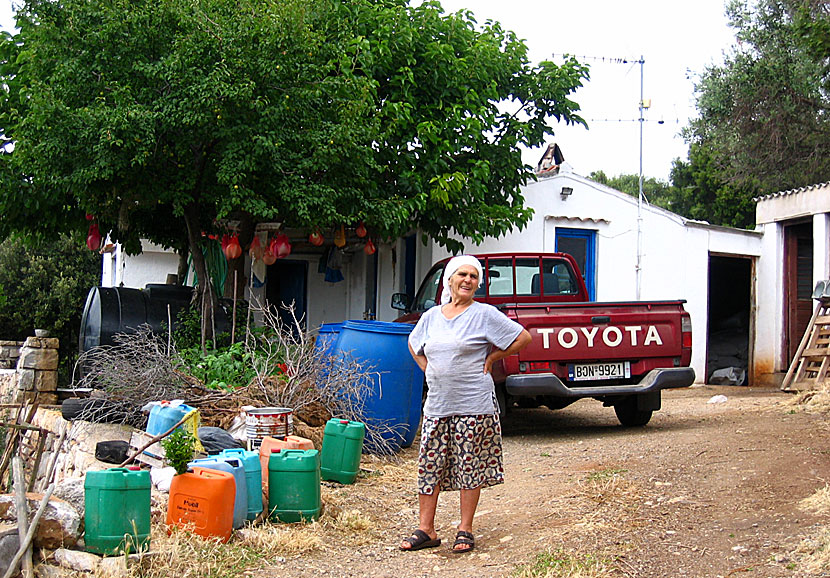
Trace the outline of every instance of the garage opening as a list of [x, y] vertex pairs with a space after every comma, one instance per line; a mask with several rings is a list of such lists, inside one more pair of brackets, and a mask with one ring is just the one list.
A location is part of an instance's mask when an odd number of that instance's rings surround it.
[[752, 291], [752, 262], [751, 258], [718, 256], [710, 255], [709, 261], [708, 309], [707, 362], [707, 383], [727, 385], [746, 385], [748, 376]]

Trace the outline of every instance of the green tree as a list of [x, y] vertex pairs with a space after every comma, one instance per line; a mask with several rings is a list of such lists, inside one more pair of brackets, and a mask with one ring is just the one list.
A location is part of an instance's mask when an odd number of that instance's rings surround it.
[[[623, 174], [613, 177], [609, 177], [601, 170], [590, 173], [589, 178], [599, 183], [607, 186], [635, 197], [639, 197], [640, 183], [639, 175], [627, 174]], [[654, 177], [643, 177], [643, 192], [646, 201], [660, 207], [672, 210], [671, 203], [670, 184]]]
[[60, 341], [61, 382], [68, 383], [78, 350], [78, 338], [82, 311], [88, 293], [91, 287], [98, 285], [101, 273], [99, 256], [81, 245], [78, 240], [61, 234], [53, 241], [40, 243], [35, 247], [14, 236], [0, 243], [0, 289], [3, 305], [0, 309], [0, 339], [22, 340], [32, 335], [35, 328], [49, 329], [53, 337], [58, 337]]
[[797, 30], [803, 30], [808, 13], [800, 12], [800, 25], [793, 24], [793, 4], [803, 4], [799, 1], [765, 0], [750, 3], [743, 0], [733, 0], [726, 9], [738, 41], [722, 65], [707, 68], [698, 85], [697, 107], [700, 117], [692, 122], [686, 134], [706, 163], [693, 170], [712, 169], [712, 179], [723, 184], [716, 196], [726, 203], [729, 196], [739, 205], [732, 212], [735, 217], [744, 211], [749, 195], [788, 189], [826, 180], [830, 170], [830, 125], [825, 64], [813, 56]]
[[470, 13], [445, 14], [436, 1], [410, 6], [406, 0], [64, 0], [27, 0], [17, 14], [21, 34], [4, 42], [2, 71], [7, 93], [0, 100], [0, 131], [15, 145], [0, 165], [0, 233], [21, 229], [31, 236], [85, 227], [84, 213], [93, 214], [102, 228], [135, 253], [140, 237], [190, 251], [201, 288], [208, 276], [200, 248], [202, 231], [221, 232], [221, 223], [275, 221], [289, 226], [324, 229], [364, 221], [375, 238], [395, 238], [416, 227], [450, 249], [461, 250], [452, 233], [476, 240], [524, 225], [530, 216], [519, 189], [533, 174], [521, 160], [520, 147], [541, 145], [552, 132], [550, 120], [583, 123], [570, 96], [587, 76], [587, 69], [574, 60], [529, 64], [525, 44], [497, 23], [477, 24]]

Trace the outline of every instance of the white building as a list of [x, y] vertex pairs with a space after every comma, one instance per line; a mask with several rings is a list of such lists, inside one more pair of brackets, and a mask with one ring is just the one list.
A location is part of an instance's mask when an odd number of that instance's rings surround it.
[[757, 283], [758, 291], [756, 320], [755, 370], [760, 383], [779, 384], [795, 354], [815, 307], [811, 295], [817, 281], [830, 279], [830, 183], [824, 183], [780, 192], [756, 198], [756, 227], [763, 232], [763, 259], [759, 262]]

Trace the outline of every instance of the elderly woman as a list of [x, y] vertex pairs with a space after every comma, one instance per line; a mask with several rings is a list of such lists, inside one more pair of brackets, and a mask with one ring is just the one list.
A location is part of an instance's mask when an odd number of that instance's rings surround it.
[[441, 305], [425, 312], [409, 337], [410, 352], [425, 374], [428, 387], [425, 405], [418, 465], [419, 527], [399, 545], [402, 550], [418, 550], [441, 545], [434, 524], [439, 492], [443, 490], [460, 490], [461, 519], [451, 552], [464, 553], [474, 550], [473, 520], [482, 487], [503, 483], [501, 431], [491, 370], [493, 363], [522, 349], [530, 343], [532, 337], [524, 328], [490, 305], [476, 302], [473, 298], [482, 278], [482, 266], [475, 257], [465, 255], [452, 258], [445, 267]]

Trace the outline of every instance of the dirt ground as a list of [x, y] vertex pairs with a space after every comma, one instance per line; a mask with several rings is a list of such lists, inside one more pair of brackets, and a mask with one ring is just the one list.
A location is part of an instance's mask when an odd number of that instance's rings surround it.
[[[665, 392], [662, 408], [645, 428], [621, 428], [612, 410], [593, 400], [583, 400], [563, 410], [516, 409], [503, 421], [506, 483], [483, 491], [475, 523], [477, 546], [473, 553], [458, 555], [449, 552], [458, 518], [458, 493], [441, 494], [436, 527], [444, 543], [439, 548], [405, 553], [396, 546], [417, 524], [417, 498], [414, 488], [416, 449], [402, 452], [397, 476], [363, 474], [354, 486], [325, 485], [324, 500], [329, 511], [356, 512], [372, 521], [365, 531], [339, 535], [319, 550], [294, 557], [276, 558], [256, 576], [407, 577], [507, 577], [548, 549], [573, 560], [593, 556], [606, 566], [605, 576], [650, 577], [793, 577], [830, 575], [805, 571], [799, 548], [828, 522], [828, 516], [807, 512], [798, 505], [830, 481], [830, 428], [825, 414], [790, 404], [794, 396], [771, 389], [705, 386]], [[706, 403], [716, 394], [728, 397], [726, 403]]]

